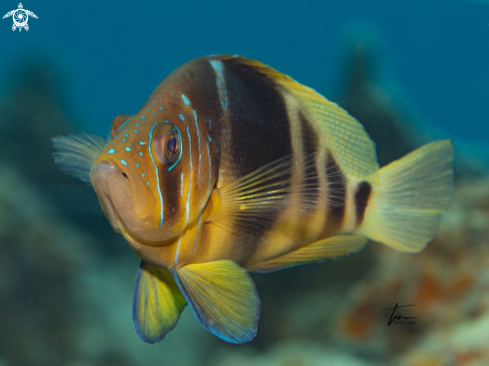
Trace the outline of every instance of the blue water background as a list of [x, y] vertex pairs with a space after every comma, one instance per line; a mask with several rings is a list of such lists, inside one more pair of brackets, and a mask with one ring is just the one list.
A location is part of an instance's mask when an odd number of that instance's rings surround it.
[[[408, 98], [433, 125], [447, 130], [449, 135], [470, 139], [487, 140], [489, 135], [489, 25], [489, 3], [458, 0], [405, 0], [265, 1], [96, 1], [70, 2], [47, 0], [28, 0], [23, 3], [24, 7], [38, 15], [39, 19], [29, 19], [30, 31], [12, 32], [12, 18], [0, 20], [0, 73], [5, 79], [0, 81], [1, 88], [16, 80], [8, 80], [16, 66], [32, 58], [41, 56], [59, 73], [62, 86], [68, 88], [64, 97], [72, 117], [82, 129], [105, 136], [110, 122], [118, 114], [136, 113], [160, 81], [179, 65], [195, 57], [219, 53], [236, 53], [262, 61], [329, 96], [337, 88], [343, 55], [343, 44], [349, 25], [356, 22], [371, 24], [379, 36], [383, 72], [399, 84]], [[17, 7], [17, 1], [1, 1], [1, 15]]]

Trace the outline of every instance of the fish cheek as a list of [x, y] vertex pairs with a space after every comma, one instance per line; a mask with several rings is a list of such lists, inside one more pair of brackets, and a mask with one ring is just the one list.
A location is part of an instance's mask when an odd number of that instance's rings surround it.
[[163, 185], [161, 189], [164, 195], [165, 207], [165, 223], [169, 226], [174, 226], [180, 221], [184, 213], [185, 208], [182, 202], [184, 194], [183, 190], [185, 189], [185, 180], [182, 185], [182, 176], [180, 170], [182, 169], [173, 169], [172, 171], [167, 173]]
[[134, 205], [133, 209], [137, 217], [142, 220], [149, 217], [153, 212], [154, 214], [154, 209], [156, 205], [156, 198], [153, 192], [144, 185], [140, 187], [133, 187], [134, 201]]

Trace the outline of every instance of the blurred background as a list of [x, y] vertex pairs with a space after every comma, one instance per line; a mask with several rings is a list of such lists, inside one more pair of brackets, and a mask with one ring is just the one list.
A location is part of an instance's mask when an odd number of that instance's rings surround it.
[[[261, 365], [287, 366], [320, 365], [489, 365], [489, 310], [489, 122], [489, 2], [454, 0], [390, 0], [212, 1], [163, 2], [103, 1], [71, 2], [28, 0], [22, 6], [39, 17], [28, 17], [29, 31], [12, 30], [12, 17], [0, 20], [0, 366], [25, 365]], [[51, 137], [84, 131], [105, 137], [115, 115], [136, 113], [157, 85], [174, 69], [194, 57], [222, 53], [235, 53], [264, 62], [340, 104], [364, 125], [377, 147], [381, 166], [434, 139], [452, 138], [456, 149], [456, 196], [452, 208], [445, 214], [440, 232], [424, 252], [415, 255], [401, 254], [373, 242], [361, 252], [335, 261], [298, 267], [266, 275], [253, 275], [262, 301], [262, 312], [257, 339], [246, 345], [236, 346], [221, 341], [200, 326], [189, 309], [185, 310], [177, 327], [160, 344], [148, 345], [140, 340], [133, 329], [131, 314], [132, 289], [139, 261], [121, 236], [114, 233], [103, 215], [92, 188], [60, 173], [52, 159]], [[416, 324], [388, 324], [390, 312], [383, 310], [397, 304], [416, 304], [408, 315], [417, 317]], [[1, 1], [1, 16], [18, 7], [17, 1]]]

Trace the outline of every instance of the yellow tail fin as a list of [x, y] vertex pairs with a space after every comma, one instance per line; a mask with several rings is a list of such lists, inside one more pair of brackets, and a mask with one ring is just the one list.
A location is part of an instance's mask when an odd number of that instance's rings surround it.
[[438, 230], [442, 213], [450, 207], [453, 197], [453, 147], [449, 139], [428, 144], [412, 152], [399, 160], [395, 161], [381, 169], [379, 181], [373, 188], [371, 197], [365, 213], [365, 219], [357, 232], [367, 235], [371, 239], [381, 242], [395, 249], [405, 252], [420, 252], [430, 242]]

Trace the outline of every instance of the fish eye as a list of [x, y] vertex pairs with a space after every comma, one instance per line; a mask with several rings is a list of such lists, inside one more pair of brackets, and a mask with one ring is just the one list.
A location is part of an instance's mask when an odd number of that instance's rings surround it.
[[171, 127], [170, 129], [162, 128], [156, 133], [155, 138], [154, 147], [156, 155], [159, 161], [164, 165], [168, 165], [174, 162], [178, 157], [180, 153], [180, 145], [181, 147], [180, 135], [175, 127]]
[[169, 160], [172, 162], [178, 150], [177, 140], [175, 136], [176, 135], [171, 135], [168, 137], [167, 144], [167, 155]]

